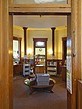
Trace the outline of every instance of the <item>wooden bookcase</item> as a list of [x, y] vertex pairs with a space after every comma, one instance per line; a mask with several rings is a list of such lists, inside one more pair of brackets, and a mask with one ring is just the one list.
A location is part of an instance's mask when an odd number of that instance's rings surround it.
[[47, 73], [49, 73], [51, 75], [60, 75], [61, 73], [62, 60], [56, 59], [47, 59]]
[[51, 62], [47, 62], [47, 73], [51, 75], [57, 75], [57, 62], [49, 61]]

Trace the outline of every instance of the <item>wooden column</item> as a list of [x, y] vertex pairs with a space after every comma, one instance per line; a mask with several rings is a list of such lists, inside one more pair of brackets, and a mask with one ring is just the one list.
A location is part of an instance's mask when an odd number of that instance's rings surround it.
[[56, 28], [54, 27], [51, 28], [52, 32], [52, 56], [54, 56], [54, 48], [55, 40], [55, 36], [54, 32]]
[[80, 26], [81, 23], [79, 19], [80, 19], [80, 14], [79, 16], [80, 9], [79, 5], [80, 6], [79, 2], [82, 0], [77, 1], [79, 0], [72, 0], [71, 3], [72, 1], [71, 7], [72, 5], [71, 12], [72, 10], [71, 15], [71, 29], [72, 43], [72, 94], [69, 93], [69, 91], [67, 91], [67, 102], [70, 102], [66, 104], [71, 105], [66, 109], [77, 109], [77, 99], [78, 101], [77, 95], [78, 91], [77, 88], [78, 90], [77, 85], [77, 80], [80, 79], [81, 67], [81, 37], [79, 33], [81, 31], [79, 31], [81, 27]]
[[27, 27], [23, 27], [24, 31], [24, 55], [28, 54], [26, 52], [26, 46], [27, 40], [26, 39]]
[[[67, 16], [67, 37], [71, 37], [71, 15], [69, 15]], [[71, 108], [71, 102], [73, 101], [71, 100], [71, 95], [70, 92], [67, 90], [67, 109], [73, 109]], [[66, 76], [66, 79], [67, 79], [67, 76]], [[63, 62], [62, 62], [63, 63]], [[66, 74], [67, 75], [67, 74]]]
[[12, 85], [13, 81], [13, 57], [12, 59], [13, 55], [13, 42], [12, 44], [13, 40], [13, 20], [12, 15], [9, 15], [8, 10], [8, 0], [0, 0], [0, 109], [12, 109], [13, 107], [13, 92], [12, 94], [13, 90], [12, 92], [13, 83]]
[[[81, 23], [80, 24], [80, 34], [82, 37], [82, 4], [82, 0], [78, 1], [81, 3], [78, 4], [81, 4], [80, 6], [80, 10], [79, 10], [81, 14], [79, 15], [81, 15], [80, 19], [79, 19]], [[81, 56], [81, 80], [82, 78], [82, 54]], [[82, 38], [81, 39], [81, 48], [82, 46]], [[81, 50], [81, 55], [82, 53], [82, 48]]]

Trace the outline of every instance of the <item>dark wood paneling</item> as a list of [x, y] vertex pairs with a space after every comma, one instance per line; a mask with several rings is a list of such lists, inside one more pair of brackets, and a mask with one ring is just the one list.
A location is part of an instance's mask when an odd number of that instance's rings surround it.
[[78, 83], [78, 98], [77, 102], [78, 100], [78, 106], [77, 104], [78, 109], [82, 109], [82, 81], [79, 80]]
[[13, 65], [13, 76], [15, 76], [19, 75], [23, 73], [23, 64], [15, 64], [17, 65]]
[[36, 75], [38, 73], [44, 73], [44, 66], [36, 66], [35, 71]]
[[67, 109], [71, 109], [71, 95], [69, 91], [67, 91]]

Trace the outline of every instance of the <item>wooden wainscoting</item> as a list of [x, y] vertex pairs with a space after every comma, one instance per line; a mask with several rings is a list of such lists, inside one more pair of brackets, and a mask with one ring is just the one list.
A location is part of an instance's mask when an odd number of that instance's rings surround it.
[[78, 83], [78, 109], [82, 109], [82, 81], [79, 80]]
[[17, 65], [13, 65], [13, 76], [15, 76], [19, 75], [23, 73], [23, 64], [15, 64]]

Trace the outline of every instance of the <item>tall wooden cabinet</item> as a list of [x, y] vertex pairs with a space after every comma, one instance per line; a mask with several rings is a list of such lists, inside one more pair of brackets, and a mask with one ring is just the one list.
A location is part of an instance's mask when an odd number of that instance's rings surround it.
[[33, 38], [34, 44], [34, 73], [47, 73], [47, 40], [49, 39], [45, 38]]

